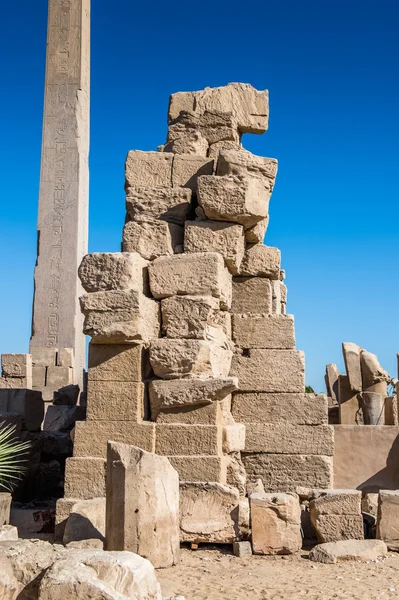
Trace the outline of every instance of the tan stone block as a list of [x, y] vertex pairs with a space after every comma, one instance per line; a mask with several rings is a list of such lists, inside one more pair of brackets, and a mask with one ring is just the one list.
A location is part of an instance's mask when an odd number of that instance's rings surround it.
[[74, 456], [79, 457], [95, 457], [106, 458], [106, 453], [107, 441], [114, 441], [137, 446], [149, 452], [155, 451], [155, 424], [148, 422], [144, 422], [137, 424], [131, 421], [87, 421], [85, 422], [77, 422], [75, 427], [74, 448]]
[[106, 471], [106, 462], [103, 458], [85, 457], [75, 457], [66, 459], [65, 470], [65, 496], [68, 498], [85, 499], [105, 497], [106, 489], [105, 483]]
[[200, 157], [207, 157], [209, 145], [206, 139], [199, 131], [191, 130], [186, 133], [182, 133], [179, 137], [165, 144], [162, 148], [162, 152], [171, 152], [178, 155], [186, 154], [193, 155]]
[[342, 540], [364, 539], [363, 520], [362, 515], [321, 515], [313, 520], [311, 511], [311, 518], [313, 527], [316, 529], [318, 541], [320, 543], [334, 542]]
[[185, 252], [189, 253], [198, 252], [217, 252], [222, 255], [228, 268], [232, 274], [237, 274], [239, 270], [245, 251], [245, 241], [243, 226], [219, 221], [187, 221], [185, 224], [184, 247]]
[[335, 403], [339, 402], [339, 392], [338, 379], [340, 374], [335, 364], [326, 364], [326, 370], [325, 381], [326, 383], [327, 395], [332, 398]]
[[57, 366], [68, 367], [73, 368], [74, 364], [74, 356], [73, 349], [71, 348], [61, 348], [58, 350], [57, 357]]
[[264, 493], [253, 493], [250, 497], [250, 506], [253, 554], [271, 555], [292, 554], [300, 550], [302, 545], [301, 526], [301, 511], [298, 497], [294, 495], [279, 493], [268, 494]]
[[172, 183], [173, 187], [187, 187], [195, 191], [197, 187], [197, 178], [202, 175], [213, 175], [214, 164], [213, 160], [191, 154], [179, 154], [174, 157], [172, 171]]
[[214, 160], [214, 164], [217, 165], [218, 160], [220, 151], [225, 149], [232, 150], [238, 150], [241, 148], [241, 144], [239, 140], [222, 140], [214, 143], [209, 146], [208, 155], [209, 158]]
[[386, 542], [389, 550], [395, 551], [399, 550], [399, 490], [381, 490], [379, 494], [377, 525], [376, 537]]
[[156, 299], [160, 299], [176, 295], [191, 295], [212, 296], [221, 299], [221, 308], [229, 308], [231, 304], [232, 283], [230, 274], [221, 255], [217, 253], [203, 253], [182, 254], [171, 257], [161, 257], [150, 263], [149, 268], [150, 287], [152, 294]]
[[388, 372], [383, 368], [379, 362], [377, 355], [366, 351], [362, 350], [360, 354], [361, 371], [362, 377], [363, 386], [363, 390], [365, 390], [374, 384], [385, 381], [386, 382], [390, 382], [390, 376]]
[[55, 390], [73, 383], [73, 369], [68, 367], [51, 366], [47, 367], [46, 382], [46, 386], [47, 386]]
[[257, 156], [243, 149], [237, 150], [222, 150], [220, 153], [217, 168], [217, 176], [231, 175], [242, 176], [248, 176], [256, 178], [260, 181], [265, 188], [272, 192], [275, 182], [278, 166], [278, 162], [276, 159]]
[[63, 539], [63, 544], [67, 546], [72, 543], [91, 540], [97, 540], [101, 542], [101, 551], [105, 537], [105, 522], [106, 502], [106, 498], [95, 498], [93, 499], [79, 500], [72, 506], [70, 514], [65, 527]]
[[270, 195], [259, 182], [258, 180], [248, 177], [227, 176], [221, 177], [204, 175], [198, 178], [198, 201], [207, 218], [218, 221], [236, 222], [248, 228], [253, 226], [268, 215], [268, 210]]
[[378, 513], [379, 493], [366, 493], [362, 499], [361, 507], [363, 512], [365, 512], [376, 517]]
[[125, 167], [126, 189], [133, 187], [171, 187], [173, 154], [171, 153], [145, 152], [135, 150], [131, 150], [127, 155]]
[[246, 425], [246, 435], [245, 452], [250, 453], [261, 452], [277, 454], [304, 454], [311, 449], [313, 455], [317, 455], [332, 456], [334, 451], [334, 430], [332, 425], [318, 426], [296, 425], [284, 423], [273, 423], [269, 424], [265, 423], [251, 423]]
[[196, 111], [182, 111], [176, 119], [169, 123], [168, 130], [167, 143], [192, 133], [199, 132], [207, 141], [210, 144], [225, 140], [231, 140], [239, 143], [241, 136], [237, 129], [237, 124], [231, 112], [229, 111], [207, 111], [200, 113]]
[[351, 342], [344, 342], [342, 345], [342, 350], [347, 374], [349, 381], [349, 385], [353, 393], [362, 391], [362, 379], [360, 361], [360, 355], [362, 351], [362, 348], [355, 344]]
[[259, 221], [253, 226], [245, 230], [245, 239], [248, 244], [263, 244], [269, 222], [269, 215], [263, 219]]
[[181, 481], [200, 482], [209, 481], [222, 483], [226, 483], [227, 471], [227, 457], [203, 455], [195, 456], [183, 456], [175, 455], [173, 456], [168, 456], [168, 458], [174, 468], [178, 471]]
[[286, 289], [284, 284], [278, 280], [271, 280], [272, 292], [272, 310], [273, 314], [282, 315], [280, 314], [285, 314], [285, 308], [286, 300], [283, 300], [283, 293]]
[[279, 280], [281, 255], [279, 249], [261, 244], [256, 244], [247, 248], [243, 258], [240, 269], [240, 275], [245, 276], [267, 277], [267, 278]]
[[157, 454], [169, 456], [178, 455], [221, 455], [222, 451], [222, 431], [221, 427], [210, 425], [186, 425], [172, 424], [168, 425], [164, 424], [160, 425], [156, 424], [156, 440], [155, 451]]
[[122, 247], [123, 252], [138, 252], [145, 260], [153, 260], [161, 256], [170, 255], [174, 255], [176, 246], [183, 246], [183, 228], [175, 224], [159, 220], [160, 221], [146, 222], [141, 223], [133, 221], [129, 221], [124, 225]]
[[88, 386], [87, 395], [87, 421], [132, 421], [137, 422], [141, 421], [144, 415], [144, 384], [139, 382], [90, 381]]
[[150, 362], [156, 376], [165, 379], [176, 379], [184, 377], [192, 378], [203, 377], [228, 377], [233, 353], [226, 343], [215, 342], [206, 340], [177, 340], [164, 338], [151, 342], [150, 351]]
[[235, 423], [233, 424], [225, 425], [223, 428], [223, 452], [226, 454], [230, 454], [234, 452], [239, 452], [245, 450], [246, 426], [240, 423]]
[[55, 366], [57, 361], [57, 354], [58, 350], [55, 348], [46, 348], [32, 347], [30, 351], [33, 366]]
[[255, 314], [272, 313], [272, 291], [271, 282], [268, 278], [250, 277], [233, 277], [233, 291], [231, 312], [240, 314], [247, 313]]
[[0, 389], [27, 389], [28, 387], [27, 383], [27, 378], [11, 377], [13, 378], [5, 377], [0, 377]]
[[181, 541], [196, 543], [220, 543], [224, 544], [231, 543], [239, 537], [238, 514], [239, 494], [236, 488], [218, 483], [190, 482], [180, 482], [180, 521]]
[[233, 395], [232, 408], [232, 415], [237, 422], [248, 423], [289, 423], [295, 425], [328, 425], [328, 413], [327, 398], [324, 394], [317, 395], [313, 394], [291, 393], [259, 393], [236, 393]]
[[14, 377], [25, 378], [32, 377], [32, 359], [30, 354], [1, 354], [2, 373], [3, 377]]
[[285, 349], [295, 349], [295, 341], [294, 319], [293, 315], [248, 314], [234, 314], [232, 320], [232, 336], [235, 343], [241, 348]]
[[131, 345], [104, 344], [100, 345], [89, 343], [88, 372], [88, 381], [135, 382], [141, 382], [143, 378], [149, 375], [148, 358], [148, 354], [143, 344]]
[[81, 310], [85, 317], [83, 330], [86, 335], [91, 335], [94, 343], [137, 343], [141, 342], [148, 343], [151, 339], [159, 337], [160, 325], [159, 303], [152, 299], [145, 296], [140, 291], [132, 290], [116, 290], [97, 292], [84, 295], [80, 299]]
[[389, 396], [385, 398], [384, 409], [385, 425], [391, 425], [396, 426], [399, 424], [398, 413], [398, 405], [397, 396]]
[[360, 515], [361, 511], [362, 492], [357, 490], [344, 490], [335, 489], [331, 490], [321, 491], [317, 498], [311, 500], [309, 507], [310, 508], [311, 518], [317, 519], [321, 515]]
[[386, 544], [382, 541], [371, 539], [365, 540], [343, 540], [335, 542], [320, 544], [311, 549], [309, 555], [309, 560], [326, 564], [334, 564], [351, 561], [364, 562], [380, 562], [381, 558], [386, 557], [388, 553]]
[[22, 428], [32, 432], [40, 431], [44, 415], [44, 405], [41, 392], [27, 389], [0, 389], [0, 415], [6, 416], [10, 414], [22, 416]]
[[[272, 454], [258, 453], [243, 453], [242, 458], [247, 474], [249, 481], [255, 483], [258, 479], [262, 480], [266, 492], [285, 492], [289, 491], [294, 492], [298, 486], [304, 486], [318, 488], [328, 488], [332, 487], [333, 481], [333, 459], [329, 456]], [[312, 450], [309, 446], [308, 450]]]
[[172, 121], [178, 117], [181, 111], [193, 111], [196, 94], [196, 92], [176, 92], [169, 97], [168, 122]]
[[157, 219], [182, 226], [185, 220], [191, 217], [192, 207], [191, 201], [192, 197], [192, 191], [188, 188], [155, 188], [138, 187], [134, 188], [128, 188], [126, 196], [126, 209], [130, 218], [137, 222], [152, 222]]
[[305, 388], [304, 369], [304, 355], [302, 351], [288, 350], [249, 349], [247, 355], [235, 354], [233, 357], [230, 375], [238, 377], [239, 383], [240, 391], [251, 391], [255, 392], [259, 391], [270, 392], [303, 392]]
[[77, 498], [59, 498], [56, 503], [56, 512], [55, 523], [54, 542], [62, 542], [65, 530], [66, 524], [73, 506], [79, 499]]
[[167, 337], [171, 339], [193, 339], [218, 340], [223, 342], [231, 339], [231, 317], [229, 312], [220, 310], [220, 300], [211, 296], [173, 296], [162, 300], [161, 304], [162, 318], [162, 328]]
[[247, 493], [246, 488], [247, 478], [245, 468], [242, 462], [240, 452], [233, 452], [226, 456], [228, 462], [227, 469], [227, 484], [237, 488], [240, 496], [239, 517], [240, 531], [247, 536], [249, 532], [249, 503], [248, 498], [245, 497]]
[[173, 424], [196, 425], [222, 425], [224, 416], [224, 410], [222, 406], [223, 401], [218, 401], [208, 405], [196, 406], [182, 406], [181, 408], [167, 409], [162, 410], [155, 415], [151, 414], [152, 420], [159, 424]]
[[114, 252], [115, 253], [94, 253], [86, 255], [83, 259], [78, 270], [79, 277], [86, 292], [98, 292], [112, 290], [135, 290], [141, 292], [147, 292], [147, 273], [146, 269], [147, 263], [138, 253]]

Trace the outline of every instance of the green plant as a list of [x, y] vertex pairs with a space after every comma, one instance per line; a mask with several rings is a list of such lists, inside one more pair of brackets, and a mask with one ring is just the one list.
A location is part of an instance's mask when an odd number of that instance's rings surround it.
[[313, 386], [306, 386], [305, 389], [305, 393], [315, 393], [313, 388], [311, 387]]
[[4, 422], [0, 424], [0, 487], [4, 488], [11, 491], [26, 469], [23, 464], [27, 459], [26, 455], [31, 446], [30, 442], [22, 442], [15, 438], [16, 425], [5, 425]]

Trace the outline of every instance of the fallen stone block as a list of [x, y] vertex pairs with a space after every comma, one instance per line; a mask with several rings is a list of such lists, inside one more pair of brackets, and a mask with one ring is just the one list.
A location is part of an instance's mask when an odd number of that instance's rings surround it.
[[399, 551], [399, 490], [382, 490], [379, 494], [379, 499], [377, 519], [377, 524], [376, 537], [386, 543], [390, 551]]
[[332, 490], [320, 491], [317, 497], [312, 502], [310, 506], [311, 511], [316, 519], [320, 515], [360, 515], [361, 511], [361, 503], [362, 495], [361, 491], [355, 490], [344, 490], [334, 489]]
[[106, 540], [106, 550], [127, 550], [148, 558], [155, 568], [165, 568], [179, 562], [180, 545], [179, 538], [179, 476], [166, 457], [157, 456], [132, 446], [109, 442], [107, 454], [107, 483]]
[[85, 409], [80, 406], [51, 405], [47, 407], [43, 425], [43, 430], [48, 431], [62, 431], [66, 432], [72, 430], [77, 420], [81, 421], [85, 419]]
[[233, 552], [235, 556], [240, 557], [247, 557], [252, 556], [252, 547], [250, 542], [248, 541], [243, 541], [239, 542], [233, 542]]
[[8, 525], [9, 523], [11, 506], [12, 498], [10, 493], [6, 492], [0, 492], [0, 527], [4, 525]]
[[192, 191], [188, 188], [161, 188], [135, 187], [127, 190], [126, 199], [126, 209], [130, 219], [136, 222], [153, 222], [159, 219], [177, 225], [183, 226], [185, 221], [190, 218], [193, 210], [192, 203]]
[[294, 350], [281, 350], [251, 349], [247, 351], [248, 355], [234, 354], [231, 368], [230, 375], [238, 377], [240, 391], [250, 391], [254, 392], [258, 391], [269, 392], [303, 392], [305, 387], [304, 370], [304, 357], [303, 352]]
[[362, 350], [360, 354], [361, 373], [362, 377], [363, 389], [365, 391], [376, 383], [383, 382], [390, 382], [390, 374], [383, 368], [379, 362], [377, 355], [366, 351]]
[[198, 178], [197, 182], [198, 186], [198, 201], [207, 218], [211, 220], [233, 222], [243, 225], [245, 229], [252, 227], [258, 222], [267, 217], [270, 197], [270, 193], [266, 192], [259, 180], [248, 177], [228, 176], [221, 177], [205, 175]]
[[231, 112], [215, 110], [213, 111], [205, 111], [201, 113], [194, 111], [181, 111], [179, 115], [169, 124], [168, 128], [167, 143], [194, 132], [199, 132], [206, 140], [208, 144], [214, 144], [221, 141], [227, 140], [239, 143], [241, 136], [237, 129], [237, 124]]
[[95, 292], [100, 292], [112, 290], [133, 290], [146, 293], [147, 289], [146, 271], [147, 263], [138, 253], [117, 252], [109, 253], [95, 253], [86, 255], [82, 260], [78, 270], [78, 274], [85, 291], [90, 293]]
[[156, 435], [155, 452], [160, 455], [170, 456], [177, 455], [195, 456], [206, 455], [222, 455], [222, 428], [215, 425], [200, 425], [156, 424]]
[[1, 526], [0, 527], [0, 542], [6, 542], [18, 540], [18, 528], [11, 525], [3, 525]]
[[54, 392], [54, 405], [61, 406], [75, 406], [79, 398], [80, 391], [79, 386], [74, 384], [69, 384], [71, 385], [64, 386]]
[[173, 223], [169, 223], [165, 221], [157, 220], [159, 221], [143, 222], [128, 221], [123, 228], [122, 252], [136, 252], [146, 260], [153, 260], [161, 256], [172, 255], [176, 252], [176, 248], [183, 245], [183, 235], [184, 231], [182, 227]]
[[144, 397], [145, 387], [143, 383], [139, 382], [123, 382], [101, 381], [89, 381], [88, 390], [87, 421], [131, 421], [138, 422], [144, 418]]
[[97, 344], [89, 343], [88, 371], [88, 381], [133, 382], [141, 382], [142, 379], [149, 376], [149, 367], [148, 354], [143, 344], [131, 345], [103, 344]]
[[77, 457], [95, 457], [106, 458], [106, 451], [107, 441], [111, 440], [113, 441], [137, 446], [149, 452], [155, 451], [155, 424], [149, 422], [135, 423], [131, 421], [87, 421], [85, 422], [77, 422], [75, 427], [74, 454]]
[[32, 377], [32, 358], [30, 354], [1, 354], [2, 375], [5, 377], [19, 377], [23, 378]]
[[352, 561], [371, 562], [387, 555], [387, 548], [385, 543], [380, 540], [369, 540], [350, 540], [331, 542], [318, 545], [313, 548], [309, 554], [309, 559], [315, 562], [319, 562], [327, 564], [334, 564], [342, 562]]
[[223, 378], [229, 375], [232, 357], [233, 353], [227, 343], [214, 342], [206, 340], [178, 340], [163, 338], [151, 342], [150, 351], [150, 362], [156, 376], [165, 379], [191, 378], [206, 377]]
[[222, 483], [227, 483], [227, 457], [223, 456], [199, 455], [195, 456], [173, 455], [169, 455], [168, 458], [172, 465], [178, 472], [181, 481], [188, 481], [199, 482], [210, 481]]
[[228, 175], [239, 176], [249, 176], [258, 179], [266, 189], [271, 193], [273, 189], [277, 173], [278, 163], [276, 159], [257, 156], [243, 149], [237, 150], [230, 150], [226, 149], [220, 151], [217, 167], [217, 176], [224, 176]]
[[222, 308], [229, 308], [231, 304], [232, 285], [231, 276], [224, 263], [223, 257], [217, 253], [200, 253], [182, 254], [171, 257], [161, 257], [150, 263], [149, 268], [150, 287], [153, 296], [157, 299], [165, 298], [176, 295], [189, 295], [212, 296], [220, 299]]
[[279, 280], [281, 255], [279, 249], [263, 245], [264, 244], [255, 244], [247, 248], [242, 261], [240, 269], [240, 275], [245, 276], [265, 277], [276, 280]]
[[332, 456], [334, 452], [334, 430], [333, 426], [325, 425], [316, 426], [302, 425], [295, 425], [284, 423], [250, 423], [246, 425], [246, 435], [245, 452], [250, 453], [263, 452], [273, 454], [305, 454], [310, 449], [314, 455]]
[[255, 554], [292, 554], [300, 550], [302, 545], [301, 528], [301, 511], [298, 496], [281, 493], [270, 494], [262, 493], [252, 493], [249, 499], [250, 505], [252, 540], [252, 546]]
[[342, 348], [346, 371], [349, 381], [349, 385], [352, 391], [352, 392], [356, 393], [362, 391], [362, 380], [360, 360], [360, 355], [362, 351], [362, 348], [355, 344], [351, 342], [345, 342], [342, 344]]
[[311, 523], [316, 531], [318, 539], [320, 543], [351, 539], [364, 539], [363, 520], [361, 514], [361, 492], [354, 490], [329, 490], [310, 502], [309, 507]]
[[40, 391], [25, 389], [0, 389], [0, 422], [2, 417], [7, 417], [7, 415], [18, 415], [22, 417], [22, 427], [28, 431], [35, 432], [40, 430], [44, 415], [44, 403]]
[[246, 243], [251, 244], [263, 244], [269, 222], [269, 215], [263, 219], [259, 221], [253, 226], [245, 230], [245, 237]]
[[190, 482], [180, 482], [180, 531], [182, 542], [201, 543], [215, 543], [226, 544], [233, 543], [239, 537], [238, 518], [239, 492], [236, 488], [218, 483]]
[[243, 393], [239, 392], [234, 394], [232, 404], [232, 415], [237, 422], [248, 423], [273, 423], [280, 424], [284, 422], [295, 425], [328, 425], [328, 408], [326, 395], [321, 394], [317, 395], [313, 394], [291, 393]]
[[66, 498], [72, 498], [86, 500], [93, 498], [105, 497], [106, 490], [105, 485], [106, 465], [103, 458], [85, 457], [73, 457], [66, 460], [65, 469], [65, 494]]
[[105, 498], [92, 498], [94, 499], [81, 500], [77, 502], [72, 506], [70, 514], [66, 524], [63, 539], [64, 545], [78, 541], [92, 539], [97, 539], [104, 542], [105, 538], [105, 524], [106, 502]]
[[202, 175], [212, 175], [214, 168], [214, 161], [212, 160], [191, 154], [179, 154], [174, 157], [172, 171], [172, 183], [173, 187], [187, 187], [195, 191], [197, 187], [197, 178]]
[[144, 152], [137, 150], [131, 150], [127, 156], [125, 166], [125, 176], [126, 180], [125, 185], [126, 190], [133, 187], [156, 188], [165, 188], [172, 187], [172, 164], [174, 156], [172, 153]]
[[234, 314], [232, 320], [232, 337], [237, 346], [241, 348], [285, 349], [295, 349], [295, 341], [294, 318], [292, 315], [248, 314]]
[[267, 314], [272, 312], [272, 291], [271, 282], [268, 278], [250, 277], [234, 277], [232, 287], [232, 301], [231, 312], [239, 314]]
[[162, 328], [167, 338], [176, 339], [199, 339], [219, 341], [224, 342], [231, 339], [231, 317], [229, 312], [220, 310], [220, 300], [211, 296], [173, 296], [162, 300], [161, 304], [162, 320]]

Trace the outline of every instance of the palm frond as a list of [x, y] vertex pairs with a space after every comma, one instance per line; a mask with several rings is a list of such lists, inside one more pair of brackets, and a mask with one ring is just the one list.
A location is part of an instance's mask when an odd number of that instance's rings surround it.
[[27, 470], [23, 463], [26, 462], [28, 452], [31, 447], [30, 442], [22, 442], [15, 438], [16, 429], [16, 425], [6, 425], [0, 422], [0, 486], [11, 491], [13, 485], [21, 476]]

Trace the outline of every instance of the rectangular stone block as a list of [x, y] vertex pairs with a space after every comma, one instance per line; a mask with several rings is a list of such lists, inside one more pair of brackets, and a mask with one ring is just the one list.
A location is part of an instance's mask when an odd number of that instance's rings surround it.
[[11, 377], [0, 377], [0, 389], [27, 389], [28, 385], [27, 386], [28, 383], [27, 378]]
[[160, 425], [156, 424], [156, 437], [155, 452], [162, 455], [172, 456], [173, 455], [222, 455], [222, 428], [212, 425], [181, 425], [173, 424], [169, 425], [163, 424]]
[[219, 111], [202, 113], [189, 111], [183, 111], [172, 123], [168, 124], [167, 147], [171, 141], [178, 140], [190, 134], [198, 133], [206, 140], [208, 144], [213, 144], [225, 140], [230, 140], [239, 142], [240, 138], [236, 123], [230, 111], [226, 112]]
[[377, 519], [377, 525], [376, 538], [385, 541], [389, 550], [397, 552], [399, 549], [399, 490], [381, 490], [379, 496]]
[[77, 422], [75, 427], [74, 452], [74, 457], [95, 457], [106, 458], [107, 441], [114, 441], [137, 446], [149, 452], [155, 452], [155, 423], [145, 422], [137, 424], [130, 421], [87, 421], [85, 422]]
[[182, 226], [160, 220], [150, 222], [142, 222], [128, 221], [125, 225], [123, 231], [122, 248], [123, 252], [138, 252], [145, 260], [153, 260], [161, 256], [173, 255], [178, 246], [182, 247], [184, 231]]
[[137, 422], [141, 421], [144, 415], [144, 384], [139, 382], [90, 381], [88, 386], [87, 395], [87, 421], [130, 421]]
[[279, 249], [261, 244], [254, 244], [254, 245], [247, 247], [241, 265], [239, 275], [244, 276], [266, 277], [274, 280], [279, 280], [280, 274], [280, 270], [281, 254]]
[[136, 150], [128, 151], [125, 167], [125, 176], [126, 178], [125, 189], [140, 186], [149, 188], [154, 187], [172, 187], [172, 164], [174, 155], [172, 153], [144, 152]]
[[234, 314], [232, 320], [232, 337], [237, 346], [241, 348], [285, 349], [295, 349], [295, 339], [294, 318], [292, 315], [248, 314]]
[[46, 386], [53, 388], [54, 390], [68, 385], [73, 384], [73, 369], [68, 367], [52, 366], [47, 367], [46, 380]]
[[3, 377], [18, 377], [27, 378], [32, 376], [32, 359], [30, 354], [1, 354], [2, 373]]
[[22, 416], [22, 428], [32, 432], [39, 431], [44, 417], [44, 405], [41, 392], [27, 389], [0, 389], [0, 421], [2, 415], [6, 416], [10, 414]]
[[321, 515], [317, 517], [317, 519], [312, 520], [312, 512], [310, 512], [313, 526], [316, 529], [318, 542], [321, 544], [331, 542], [335, 542], [343, 540], [347, 540], [364, 539], [363, 519], [361, 515]]
[[66, 459], [65, 470], [65, 496], [68, 498], [87, 499], [104, 497], [106, 493], [106, 488], [105, 484], [106, 476], [106, 462], [103, 458], [85, 457], [74, 457]]
[[292, 393], [244, 393], [238, 392], [233, 395], [232, 408], [232, 415], [237, 422], [248, 423], [289, 423], [295, 425], [328, 425], [328, 408], [327, 397], [323, 395]]
[[62, 543], [66, 525], [67, 521], [72, 510], [73, 505], [78, 502], [79, 498], [59, 498], [56, 503], [56, 516], [55, 523], [54, 542]]
[[174, 424], [197, 425], [221, 425], [223, 420], [224, 411], [221, 405], [224, 400], [222, 401], [217, 401], [204, 406], [183, 406], [179, 409], [167, 409], [159, 411], [155, 417], [152, 413], [152, 419], [158, 424]]
[[249, 349], [245, 355], [235, 354], [233, 357], [230, 375], [238, 377], [240, 391], [289, 392], [304, 392], [305, 386], [304, 367], [304, 355], [302, 351], [287, 350]]
[[71, 348], [61, 348], [58, 350], [57, 357], [57, 366], [74, 368], [73, 367], [74, 356], [73, 349]]
[[31, 347], [30, 352], [33, 366], [56, 366], [57, 358], [57, 352], [58, 352], [56, 348], [47, 348]]
[[191, 295], [212, 296], [221, 299], [221, 308], [229, 308], [231, 304], [232, 283], [230, 274], [221, 255], [217, 253], [194, 253], [176, 255], [172, 257], [161, 257], [150, 263], [149, 268], [150, 287], [153, 295], [156, 299], [161, 299], [176, 295]]
[[326, 372], [325, 379], [327, 394], [335, 403], [339, 403], [339, 388], [338, 383], [340, 374], [335, 364], [326, 364]]
[[167, 338], [174, 339], [197, 339], [226, 341], [231, 338], [231, 316], [229, 312], [220, 310], [220, 300], [211, 296], [172, 296], [161, 301], [162, 323], [162, 328]]
[[331, 488], [333, 484], [333, 462], [332, 457], [328, 456], [272, 454], [256, 453], [249, 454], [243, 453], [242, 458], [247, 474], [249, 482], [255, 483], [258, 479], [262, 480], [266, 492], [285, 492], [289, 491], [294, 492], [298, 486], [303, 486], [315, 488]]
[[246, 429], [245, 425], [241, 423], [232, 423], [234, 424], [223, 425], [223, 451], [225, 454], [229, 454], [242, 451], [245, 449]]
[[257, 156], [242, 148], [238, 150], [232, 149], [224, 149], [220, 151], [217, 169], [217, 176], [223, 176], [228, 175], [249, 176], [258, 179], [266, 189], [272, 192], [277, 174], [278, 162], [276, 159]]
[[213, 175], [214, 161], [203, 157], [190, 154], [179, 154], [174, 156], [172, 170], [172, 183], [173, 187], [187, 187], [195, 191], [197, 187], [197, 178], [202, 175]]
[[116, 252], [105, 252], [88, 254], [84, 257], [79, 267], [78, 272], [84, 290], [89, 293], [113, 290], [134, 290], [144, 293], [148, 293], [147, 266], [147, 261], [142, 258], [138, 253]]
[[187, 219], [191, 218], [193, 210], [192, 203], [192, 192], [190, 188], [177, 187], [173, 188], [141, 187], [127, 189], [126, 200], [126, 210], [131, 220], [138, 222], [152, 222], [159, 219], [171, 223], [182, 226]]
[[334, 451], [334, 431], [333, 426], [319, 426], [295, 425], [284, 423], [273, 423], [269, 424], [265, 423], [251, 423], [246, 425], [246, 437], [245, 452], [248, 453], [262, 452], [274, 454], [304, 454], [311, 449], [313, 455], [317, 455], [332, 456]]
[[301, 526], [301, 510], [298, 497], [282, 493], [269, 494], [260, 492], [251, 494], [249, 498], [250, 504], [252, 543], [254, 554], [269, 555], [279, 555], [292, 554], [300, 550], [302, 545]]
[[355, 393], [362, 391], [362, 378], [360, 360], [360, 355], [363, 349], [351, 342], [344, 342], [342, 345], [342, 349], [347, 375], [348, 376], [350, 389]]
[[360, 515], [361, 511], [362, 492], [357, 490], [343, 489], [344, 490], [335, 489], [331, 490], [321, 491], [315, 499], [311, 500], [309, 507], [311, 514], [316, 518], [320, 515]]
[[231, 312], [239, 314], [263, 314], [272, 312], [272, 291], [271, 282], [268, 278], [248, 277], [234, 277], [232, 287], [232, 301]]
[[88, 381], [132, 382], [141, 382], [142, 379], [149, 376], [149, 368], [148, 353], [143, 344], [132, 345], [102, 344], [97, 344], [89, 343], [88, 372]]
[[205, 455], [191, 456], [169, 455], [168, 458], [172, 465], [179, 472], [180, 481], [201, 482], [209, 481], [222, 483], [226, 483], [227, 475], [227, 461], [226, 457]]
[[33, 367], [32, 368], [32, 388], [35, 389], [39, 388], [40, 389], [44, 387], [45, 386], [46, 378], [46, 367], [42, 366], [35, 366]]

